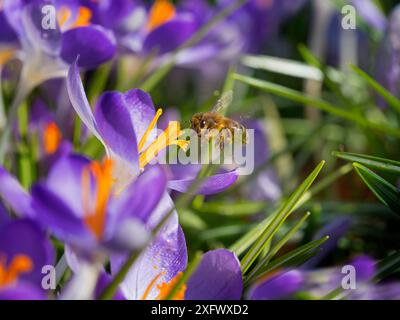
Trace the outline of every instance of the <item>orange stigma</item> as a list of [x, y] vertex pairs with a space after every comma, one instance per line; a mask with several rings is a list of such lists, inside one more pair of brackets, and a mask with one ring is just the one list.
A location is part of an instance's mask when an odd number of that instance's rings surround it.
[[[162, 282], [161, 284], [157, 284], [156, 286], [159, 291], [158, 296], [157, 294], [156, 300], [165, 300], [169, 294], [172, 289], [177, 283], [182, 276], [183, 272], [179, 272], [177, 275], [168, 282]], [[141, 300], [146, 300], [151, 290], [154, 286], [159, 278], [166, 273], [165, 272], [165, 271], [158, 274], [154, 278], [150, 283], [146, 289], [143, 295]], [[172, 299], [173, 300], [184, 300], [184, 296], [186, 289], [186, 285], [182, 285]]]
[[48, 155], [54, 154], [57, 150], [62, 139], [62, 135], [60, 130], [57, 125], [53, 122], [47, 124], [44, 130], [44, 134], [43, 138], [45, 153]]
[[57, 16], [59, 24], [63, 30], [67, 30], [79, 27], [82, 27], [90, 25], [91, 23], [90, 21], [92, 17], [92, 13], [90, 9], [86, 7], [83, 6], [79, 7], [77, 14], [74, 21], [70, 21], [72, 16], [72, 12], [71, 11], [68, 7], [64, 6], [62, 6], [58, 12]]
[[0, 67], [7, 63], [7, 62], [13, 58], [15, 53], [15, 49], [7, 49], [0, 51]]
[[175, 8], [173, 4], [169, 1], [167, 0], [156, 0], [156, 1], [150, 10], [149, 17], [146, 27], [146, 30], [149, 32], [169, 21], [174, 18], [175, 14]]
[[23, 273], [30, 272], [33, 268], [33, 263], [31, 259], [27, 256], [22, 254], [19, 254], [14, 256], [8, 266], [6, 264], [6, 259], [4, 255], [0, 255], [0, 288], [11, 284], [17, 281], [18, 277]]
[[[103, 234], [106, 220], [106, 211], [111, 192], [113, 182], [112, 175], [112, 161], [109, 159], [105, 159], [103, 163], [93, 162], [83, 171], [82, 178], [83, 200], [83, 206], [85, 214], [84, 220], [89, 229], [91, 230], [98, 240], [100, 240]], [[92, 202], [91, 185], [91, 178], [93, 178], [96, 185], [95, 193], [94, 208], [89, 207]]]

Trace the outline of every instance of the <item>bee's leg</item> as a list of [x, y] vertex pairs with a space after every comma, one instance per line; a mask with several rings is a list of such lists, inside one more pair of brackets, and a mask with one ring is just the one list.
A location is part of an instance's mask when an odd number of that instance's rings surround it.
[[232, 142], [232, 132], [228, 129], [224, 129], [220, 132], [220, 136], [219, 145], [221, 150], [223, 150], [225, 146], [225, 143], [229, 143], [228, 144]]

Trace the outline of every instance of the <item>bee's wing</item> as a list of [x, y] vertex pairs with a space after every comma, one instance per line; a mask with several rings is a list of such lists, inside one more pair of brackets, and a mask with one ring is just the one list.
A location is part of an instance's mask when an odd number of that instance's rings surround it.
[[233, 99], [233, 91], [231, 90], [224, 92], [213, 107], [211, 111], [219, 113], [222, 110], [230, 105]]

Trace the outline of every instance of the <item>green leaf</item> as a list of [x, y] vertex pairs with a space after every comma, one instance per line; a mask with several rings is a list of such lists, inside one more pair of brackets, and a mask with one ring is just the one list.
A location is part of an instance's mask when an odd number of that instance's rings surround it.
[[260, 272], [261, 269], [269, 263], [269, 262], [278, 252], [291, 238], [300, 228], [310, 215], [310, 212], [307, 212], [293, 227], [289, 229], [287, 233], [270, 249], [266, 256], [262, 258], [260, 262], [252, 269], [247, 278], [249, 281]]
[[261, 235], [252, 246], [243, 258], [241, 262], [242, 270], [243, 274], [246, 273], [254, 262], [271, 240], [273, 236], [279, 228], [296, 207], [296, 206], [318, 175], [325, 163], [323, 160], [314, 170], [303, 182], [289, 198], [283, 205], [271, 222], [263, 231]]
[[306, 261], [315, 254], [315, 250], [319, 247], [326, 241], [329, 239], [329, 236], [326, 236], [320, 239], [312, 241], [293, 250], [286, 254], [274, 260], [262, 269], [260, 273], [257, 274], [256, 279], [262, 278], [271, 272], [279, 268], [296, 265], [298, 265]]
[[365, 119], [364, 117], [358, 114], [347, 111], [343, 108], [339, 108], [321, 99], [310, 96], [289, 88], [270, 82], [238, 74], [235, 74], [235, 79], [249, 85], [260, 89], [268, 93], [276, 95], [296, 102], [304, 105], [313, 107], [331, 114], [338, 117], [354, 122], [360, 125], [391, 136], [400, 137], [400, 129], [386, 125], [375, 123]]
[[377, 270], [375, 275], [374, 276], [374, 280], [378, 282], [394, 273], [395, 272], [399, 271], [400, 267], [400, 251], [396, 251], [381, 261], [377, 263]]
[[361, 163], [362, 164], [369, 168], [375, 169], [381, 171], [393, 173], [400, 174], [400, 162], [388, 159], [372, 156], [360, 154], [353, 153], [339, 152], [333, 152], [333, 155], [337, 157], [348, 161]]
[[369, 169], [358, 163], [354, 163], [353, 165], [356, 171], [360, 176], [364, 182], [375, 195], [379, 200], [395, 212], [395, 213], [400, 214], [400, 194], [397, 188], [387, 181]]
[[352, 69], [354, 71], [367, 82], [369, 86], [370, 86], [378, 93], [382, 96], [382, 97], [388, 104], [390, 106], [396, 111], [400, 113], [400, 100], [389, 92], [389, 91], [365, 72], [356, 66], [352, 65], [350, 66]]
[[111, 61], [99, 67], [95, 72], [92, 79], [91, 79], [89, 87], [87, 91], [87, 95], [90, 102], [90, 105], [93, 105], [95, 101], [101, 94], [104, 90], [112, 68], [113, 62]]
[[256, 69], [261, 69], [277, 73], [291, 76], [305, 79], [309, 79], [317, 81], [321, 81], [323, 79], [323, 75], [320, 69], [297, 61], [275, 57], [269, 56], [265, 56], [245, 55], [241, 60], [242, 64], [248, 67]]
[[194, 206], [195, 210], [201, 213], [216, 214], [231, 217], [239, 217], [253, 215], [257, 214], [263, 211], [267, 206], [267, 202], [257, 202], [239, 201], [231, 203], [219, 202], [205, 202], [198, 206]]

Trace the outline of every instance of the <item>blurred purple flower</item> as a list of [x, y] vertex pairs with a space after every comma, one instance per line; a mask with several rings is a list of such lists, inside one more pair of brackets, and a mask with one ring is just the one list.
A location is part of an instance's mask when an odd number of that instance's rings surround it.
[[304, 276], [302, 272], [298, 270], [282, 270], [265, 280], [260, 281], [259, 283], [254, 285], [250, 290], [248, 295], [249, 299], [256, 300], [271, 300], [288, 299], [293, 294], [297, 292], [301, 289], [304, 284]]
[[38, 160], [42, 160], [46, 167], [50, 167], [59, 159], [71, 153], [73, 148], [71, 142], [65, 138], [61, 128], [58, 126], [56, 117], [45, 105], [42, 100], [35, 100], [32, 104], [29, 110], [30, 115], [29, 120], [29, 125], [28, 130], [31, 135], [35, 134], [38, 135], [39, 141], [39, 148]]
[[34, 300], [45, 299], [45, 294], [41, 287], [42, 277], [42, 268], [47, 265], [52, 265], [54, 262], [54, 253], [53, 248], [43, 232], [36, 224], [29, 220], [24, 219], [20, 220], [5, 222], [0, 225], [0, 300], [17, 300], [15, 299]]
[[376, 5], [373, 0], [351, 0], [351, 4], [355, 7], [357, 14], [376, 31], [383, 32], [387, 25], [387, 19], [383, 13]]
[[161, 204], [166, 185], [165, 175], [160, 167], [153, 167], [141, 175], [130, 185], [124, 190], [116, 194], [111, 176], [112, 164], [110, 160], [106, 160], [101, 164], [77, 155], [71, 155], [61, 159], [52, 167], [46, 181], [35, 184], [32, 188], [32, 205], [36, 212], [35, 219], [45, 228], [51, 230], [56, 237], [69, 245], [76, 254], [90, 259], [103, 252], [120, 252], [129, 251], [139, 248], [148, 240], [148, 229], [146, 225], [152, 215]]
[[[92, 25], [90, 20], [92, 14], [89, 8], [82, 6], [79, 1], [49, 0], [34, 0], [30, 1], [18, 0], [5, 0], [2, 13], [7, 20], [0, 19], [3, 26], [11, 26], [18, 38], [18, 45], [13, 49], [18, 51], [18, 57], [25, 62], [22, 76], [29, 86], [33, 87], [48, 79], [65, 76], [68, 64], [72, 62], [79, 56], [81, 66], [87, 68], [93, 68], [111, 59], [115, 52], [116, 48], [114, 35], [108, 30], [98, 25]], [[44, 27], [45, 19], [49, 25]], [[55, 13], [50, 8], [56, 8]], [[58, 16], [50, 16], [55, 14]]]

